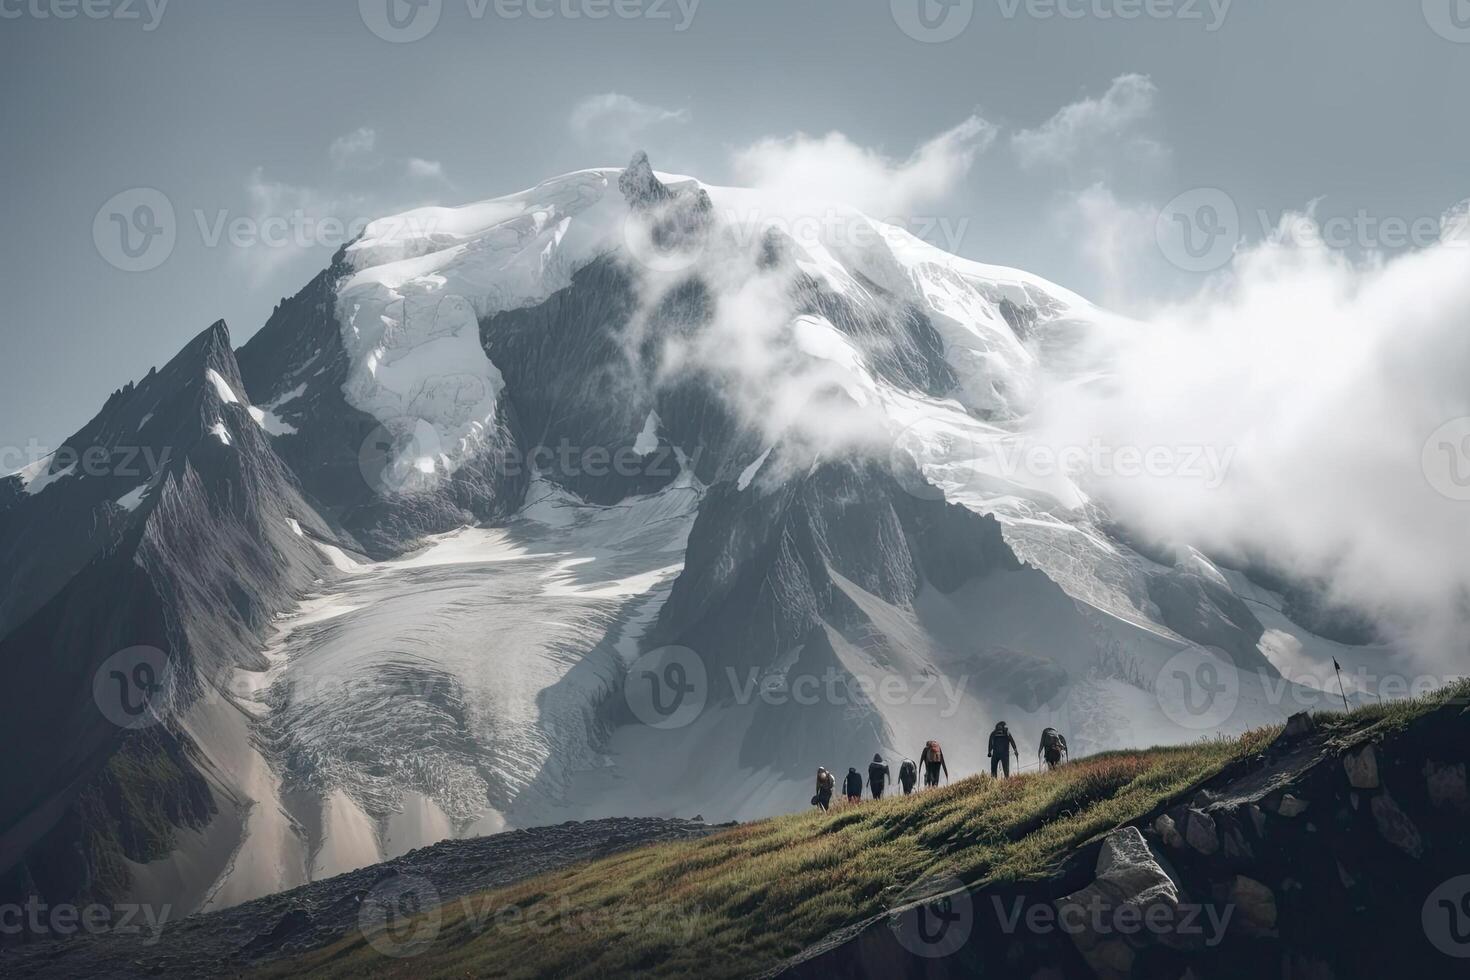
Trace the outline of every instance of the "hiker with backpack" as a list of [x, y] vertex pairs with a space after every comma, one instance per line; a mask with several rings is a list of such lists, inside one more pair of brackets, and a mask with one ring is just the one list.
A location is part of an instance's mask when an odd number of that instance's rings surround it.
[[845, 780], [845, 791], [848, 803], [856, 803], [861, 801], [863, 785], [863, 779], [854, 766], [850, 768]]
[[816, 780], [816, 792], [812, 799], [812, 805], [816, 806], [825, 812], [829, 809], [832, 795], [835, 787], [835, 780], [832, 774], [823, 767], [818, 768]]
[[939, 783], [939, 775], [942, 768], [947, 781], [948, 776], [947, 765], [940, 744], [937, 740], [929, 740], [920, 755], [920, 762], [924, 767], [924, 787], [937, 787]]
[[1010, 777], [1010, 756], [1013, 751], [1019, 766], [1019, 750], [1013, 737], [1009, 732], [1005, 722], [1001, 720], [991, 734], [988, 743], [988, 755], [991, 761], [991, 774], [994, 779], [999, 769], [1003, 767], [1006, 778]]
[[890, 770], [888, 766], [883, 760], [880, 754], [875, 754], [868, 768], [867, 784], [874, 800], [881, 799], [886, 784], [890, 777]]
[[898, 779], [904, 795], [910, 795], [918, 780], [917, 766], [912, 760], [904, 759], [900, 766]]
[[1042, 732], [1038, 756], [1043, 758], [1049, 769], [1055, 769], [1060, 762], [1064, 755], [1069, 755], [1067, 744], [1064, 736], [1054, 728], [1048, 727]]

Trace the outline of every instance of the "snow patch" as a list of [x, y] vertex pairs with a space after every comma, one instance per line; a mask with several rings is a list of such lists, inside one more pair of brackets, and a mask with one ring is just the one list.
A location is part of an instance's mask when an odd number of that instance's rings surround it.
[[772, 450], [768, 447], [759, 457], [742, 471], [737, 482], [737, 490], [744, 491], [748, 488], [767, 460]]
[[206, 377], [213, 385], [220, 400], [227, 404], [239, 404], [240, 400], [226, 380], [214, 368], [206, 369]]
[[119, 498], [114, 502], [125, 510], [131, 512], [135, 511], [142, 502], [150, 488], [149, 484], [143, 484]]
[[273, 436], [294, 435], [300, 430], [286, 422], [269, 409], [252, 407], [250, 410], [257, 423], [269, 434]]
[[233, 441], [229, 431], [222, 420], [217, 420], [211, 427], [210, 432], [222, 443], [227, 446], [231, 446]]
[[72, 475], [77, 467], [76, 461], [55, 472], [48, 471], [55, 458], [54, 452], [6, 476], [19, 479], [26, 493], [30, 495], [37, 495], [52, 484]]
[[634, 451], [641, 456], [648, 456], [657, 450], [659, 444], [658, 431], [661, 424], [661, 420], [656, 411], [649, 411], [642, 430], [635, 441], [633, 447]]

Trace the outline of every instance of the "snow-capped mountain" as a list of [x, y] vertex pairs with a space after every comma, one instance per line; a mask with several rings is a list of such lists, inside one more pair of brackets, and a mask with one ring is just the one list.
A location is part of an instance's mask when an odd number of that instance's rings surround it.
[[[625, 170], [587, 170], [470, 207], [424, 209], [375, 222], [235, 353], [219, 323], [145, 380], [118, 393], [57, 458], [0, 481], [0, 552], [6, 559], [0, 654], [23, 678], [24, 701], [5, 714], [7, 785], [27, 787], [0, 816], [0, 893], [167, 896], [178, 908], [219, 907], [393, 856], [435, 840], [573, 818], [640, 814], [748, 818], [802, 807], [812, 769], [915, 754], [928, 737], [946, 744], [953, 777], [981, 770], [983, 736], [998, 718], [1031, 742], [1046, 724], [1064, 728], [1075, 752], [1195, 738], [1281, 719], [1295, 703], [1269, 655], [1276, 645], [1352, 661], [1377, 651], [1314, 635], [1290, 619], [1283, 587], [1217, 566], [1201, 553], [1145, 554], [1126, 541], [1073, 478], [1012, 465], [1045, 378], [1076, 370], [1066, 355], [1102, 314], [1080, 297], [1026, 273], [962, 260], [853, 211], [656, 174], [641, 155]], [[142, 645], [162, 650], [167, 681], [148, 703], [150, 724], [125, 729], [100, 711], [93, 680], [110, 656]], [[146, 472], [65, 463], [92, 449], [148, 453]], [[668, 725], [639, 708], [682, 690], [697, 707]], [[1199, 710], [1193, 676], [1229, 696]]]

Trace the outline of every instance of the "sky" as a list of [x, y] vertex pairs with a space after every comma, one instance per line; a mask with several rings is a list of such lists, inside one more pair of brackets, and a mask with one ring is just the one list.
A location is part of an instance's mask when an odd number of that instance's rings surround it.
[[[1234, 240], [1261, 241], [1290, 213], [1353, 219], [1333, 247], [1349, 253], [1398, 250], [1470, 193], [1470, 128], [1464, 124], [1464, 93], [1470, 90], [1470, 13], [1464, 0], [1295, 0], [1291, 3], [1209, 0], [777, 0], [342, 0], [307, 4], [294, 0], [0, 0], [0, 158], [7, 220], [0, 256], [8, 301], [0, 318], [0, 469], [13, 470], [85, 424], [109, 392], [169, 359], [189, 337], [223, 317], [239, 346], [367, 220], [424, 203], [462, 203], [518, 190], [570, 169], [620, 165], [644, 147], [660, 170], [842, 198], [964, 256], [1026, 268], [1122, 312], [1141, 315], [1191, 294], [1229, 258]], [[1225, 204], [1224, 253], [1197, 255], [1159, 241], [1175, 199], [1205, 237]]]

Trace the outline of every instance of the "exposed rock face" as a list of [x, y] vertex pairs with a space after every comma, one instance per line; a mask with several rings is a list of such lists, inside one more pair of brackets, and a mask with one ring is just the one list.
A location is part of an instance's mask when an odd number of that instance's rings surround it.
[[647, 153], [643, 151], [637, 151], [620, 177], [618, 183], [619, 191], [634, 209], [645, 209], [665, 204], [674, 199], [675, 195], [664, 186], [656, 177]]
[[[119, 463], [69, 478], [8, 508], [0, 528], [0, 550], [53, 530], [82, 568], [62, 587], [38, 570], [29, 574], [33, 589], [13, 611], [32, 610], [0, 643], [0, 661], [13, 666], [12, 680], [27, 694], [7, 707], [7, 732], [24, 732], [0, 758], [0, 780], [9, 788], [0, 802], [0, 900], [43, 894], [55, 900], [107, 899], [127, 892], [132, 868], [168, 853], [179, 827], [221, 836], [223, 863], [238, 829], [229, 777], [208, 764], [182, 719], [207, 701], [226, 712], [239, 710], [219, 690], [236, 666], [264, 667], [260, 642], [271, 620], [327, 570], [308, 536], [334, 541], [334, 533], [306, 502], [248, 403], [225, 325], [218, 322], [140, 384], [117, 393], [68, 446], [102, 448], [104, 459], [115, 460], [114, 449], [149, 448], [157, 467], [140, 475]], [[93, 685], [109, 658], [142, 647], [157, 651], [150, 668], [158, 689], [136, 729], [121, 726]], [[98, 514], [99, 524], [87, 540], [68, 537], [65, 505]], [[125, 687], [138, 665], [121, 670], [123, 704], [140, 694]], [[37, 738], [37, 732], [65, 733], [64, 739]]]
[[673, 191], [660, 182], [654, 173], [646, 153], [638, 151], [619, 178], [618, 185], [620, 191], [634, 213], [645, 216], [650, 224], [648, 231], [651, 245], [660, 252], [669, 253], [697, 250], [710, 229], [713, 205], [706, 191], [701, 188], [682, 193]]

